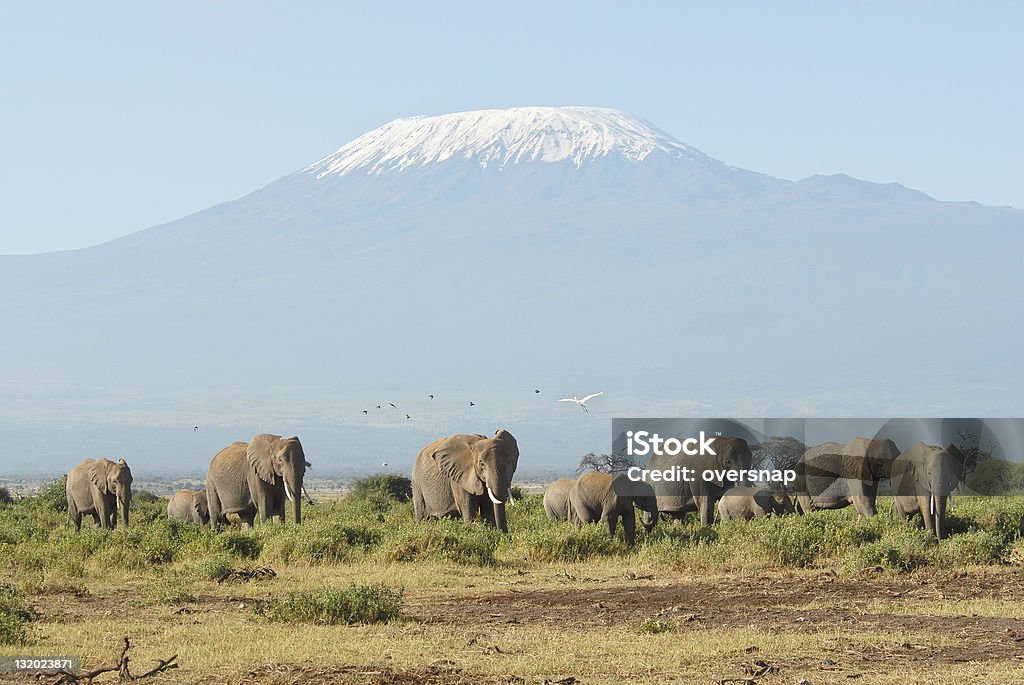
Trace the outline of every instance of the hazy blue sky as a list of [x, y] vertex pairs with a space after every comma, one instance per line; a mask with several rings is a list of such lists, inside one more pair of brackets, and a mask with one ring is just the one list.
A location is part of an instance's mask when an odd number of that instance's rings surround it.
[[874, 181], [898, 181], [942, 199], [1024, 207], [1024, 91], [1022, 87], [1024, 4], [991, 2], [709, 3], [678, 8], [665, 3], [305, 3], [226, 1], [7, 3], [0, 7], [0, 254], [83, 247], [169, 220], [246, 193], [325, 155], [361, 133], [396, 117], [515, 105], [594, 105], [624, 109], [728, 163], [791, 179], [837, 171]]

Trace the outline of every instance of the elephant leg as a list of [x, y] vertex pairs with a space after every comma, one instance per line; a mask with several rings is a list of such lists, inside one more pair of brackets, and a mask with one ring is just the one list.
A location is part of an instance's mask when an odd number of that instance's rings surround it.
[[426, 515], [426, 505], [422, 490], [419, 486], [418, 482], [414, 480], [412, 488], [412, 494], [414, 521], [418, 523], [424, 519]]
[[622, 522], [626, 544], [632, 547], [635, 543], [635, 530], [636, 528], [635, 513], [631, 505], [629, 511], [622, 514]]
[[239, 515], [243, 529], [253, 528], [255, 521], [256, 516], [256, 512], [250, 512], [243, 512], [239, 513]]
[[99, 513], [93, 512], [91, 515], [94, 520], [95, 526], [102, 529], [106, 528], [105, 521], [101, 520], [101, 517]]
[[207, 488], [207, 495], [210, 520], [210, 524], [215, 530], [220, 529], [222, 525], [221, 504], [218, 494], [214, 488]]
[[813, 504], [810, 495], [805, 493], [803, 493], [796, 496], [798, 506], [801, 514], [808, 514], [814, 510]]
[[614, 540], [615, 531], [617, 527], [618, 515], [616, 514], [604, 513], [602, 516], [602, 521], [607, 531], [610, 538]]
[[704, 496], [696, 497], [702, 526], [709, 526], [713, 524], [714, 520], [714, 505], [712, 497], [706, 495]]

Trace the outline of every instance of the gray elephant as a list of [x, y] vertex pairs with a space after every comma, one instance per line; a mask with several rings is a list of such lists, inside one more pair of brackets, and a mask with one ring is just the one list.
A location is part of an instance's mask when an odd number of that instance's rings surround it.
[[[692, 479], [651, 480], [660, 512], [681, 519], [685, 513], [694, 511], [698, 512], [702, 526], [713, 524], [716, 503], [727, 490], [734, 486], [736, 482], [726, 479], [726, 471], [751, 469], [752, 454], [747, 441], [741, 438], [717, 436], [712, 445], [715, 454], [680, 455], [654, 454], [646, 465], [646, 470], [673, 473], [682, 468], [691, 469]], [[708, 479], [703, 478], [706, 472]]]
[[967, 457], [956, 445], [950, 443], [944, 448], [919, 442], [907, 452], [899, 456], [895, 461], [892, 472], [892, 478], [895, 488], [893, 510], [905, 519], [920, 513], [926, 530], [940, 540], [946, 536], [946, 511], [953, 506], [953, 493], [960, 485], [965, 477]]
[[646, 531], [650, 532], [656, 524], [658, 516], [658, 504], [654, 489], [646, 482], [632, 480], [624, 473], [613, 474], [596, 472], [588, 472], [576, 480], [569, 493], [568, 517], [578, 527], [588, 523], [601, 522], [612, 539], [620, 517], [627, 545], [634, 545], [636, 524], [634, 507], [643, 511], [642, 524]]
[[471, 521], [479, 516], [485, 522], [507, 533], [506, 502], [510, 500], [510, 490], [513, 476], [518, 463], [519, 451], [515, 438], [504, 429], [499, 429], [491, 439], [483, 435], [459, 434], [437, 440], [424, 447], [418, 455], [412, 473], [414, 518], [418, 522], [428, 517], [455, 518]]
[[576, 484], [576, 479], [568, 478], [563, 478], [555, 481], [546, 488], [543, 499], [543, 504], [545, 512], [548, 518], [554, 520], [563, 521], [568, 519], [568, 502], [569, 494], [572, 488]]
[[129, 510], [132, 497], [131, 487], [133, 478], [129, 467], [123, 459], [115, 463], [107, 459], [87, 459], [70, 470], [66, 484], [66, 495], [68, 508], [67, 517], [68, 524], [73, 523], [77, 531], [81, 529], [82, 515], [92, 515], [99, 528], [110, 529], [117, 527], [119, 506], [125, 527], [129, 526]]
[[238, 513], [244, 527], [252, 526], [258, 514], [261, 524], [274, 517], [284, 521], [286, 499], [293, 502], [295, 524], [301, 523], [302, 490], [305, 471], [309, 465], [298, 437], [283, 438], [279, 435], [259, 434], [248, 443], [236, 442], [223, 449], [213, 458], [207, 474], [206, 487], [210, 521], [216, 527], [221, 526], [229, 513]]
[[719, 516], [722, 521], [737, 520], [748, 520], [773, 516], [780, 516], [794, 513], [795, 509], [792, 500], [783, 493], [778, 493], [764, 488], [742, 487], [736, 487], [726, 491], [717, 504]]
[[880, 481], [890, 478], [894, 462], [900, 453], [893, 440], [856, 437], [845, 445], [830, 442], [810, 448], [798, 461], [795, 468], [796, 480], [792, 488], [796, 492], [800, 510], [805, 513], [818, 509], [838, 509], [853, 505], [862, 520], [877, 514], [876, 500]]
[[168, 502], [167, 513], [169, 518], [192, 522], [201, 525], [207, 525], [210, 520], [207, 494], [205, 490], [196, 491], [188, 490], [181, 490], [174, 493]]

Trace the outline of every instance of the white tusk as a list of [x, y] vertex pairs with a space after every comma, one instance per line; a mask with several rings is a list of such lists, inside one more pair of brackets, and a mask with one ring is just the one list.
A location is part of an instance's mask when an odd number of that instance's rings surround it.
[[284, 487], [286, 495], [289, 501], [294, 501], [293, 497], [289, 489], [286, 480], [284, 483]]
[[504, 504], [504, 502], [498, 499], [493, 493], [489, 486], [487, 486], [487, 492], [490, 499], [494, 504]]
[[930, 504], [930, 514], [934, 516], [935, 510], [935, 497], [936, 496], [932, 495], [929, 500]]

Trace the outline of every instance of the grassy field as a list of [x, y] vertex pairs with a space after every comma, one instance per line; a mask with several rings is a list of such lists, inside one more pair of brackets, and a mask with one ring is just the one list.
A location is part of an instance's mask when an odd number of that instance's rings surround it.
[[0, 508], [0, 655], [81, 655], [85, 669], [115, 662], [123, 636], [130, 636], [133, 673], [145, 671], [155, 660], [177, 654], [180, 668], [157, 676], [154, 682], [211, 683], [741, 683], [1024, 683], [1024, 499], [959, 499], [950, 539], [937, 543], [917, 528], [884, 515], [858, 523], [852, 510], [743, 522], [703, 529], [694, 521], [662, 523], [632, 549], [594, 525], [579, 531], [546, 520], [538, 496], [526, 496], [509, 513], [510, 534], [452, 521], [413, 524], [410, 506], [373, 487], [307, 508], [304, 523], [215, 531], [165, 520], [163, 500], [138, 496], [129, 530], [65, 530], [61, 486]]

